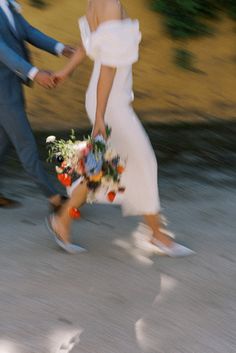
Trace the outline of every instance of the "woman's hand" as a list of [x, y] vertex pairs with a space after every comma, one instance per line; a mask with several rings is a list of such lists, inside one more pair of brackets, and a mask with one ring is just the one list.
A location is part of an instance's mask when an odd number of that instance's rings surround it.
[[53, 80], [56, 86], [63, 83], [67, 79], [69, 75], [67, 74], [65, 70], [60, 70], [62, 71], [59, 71], [53, 74]]
[[94, 138], [99, 135], [102, 135], [105, 140], [107, 140], [106, 126], [104, 120], [101, 118], [98, 119], [97, 118], [93, 127], [92, 135]]
[[86, 52], [84, 48], [80, 45], [74, 52], [70, 59], [64, 68], [60, 71], [54, 74], [54, 83], [57, 85], [63, 83], [68, 77], [72, 75], [75, 70], [79, 65], [85, 58], [86, 56]]

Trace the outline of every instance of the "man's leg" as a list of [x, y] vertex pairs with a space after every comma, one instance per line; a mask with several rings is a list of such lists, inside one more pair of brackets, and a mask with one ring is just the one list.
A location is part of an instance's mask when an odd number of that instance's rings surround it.
[[29, 123], [25, 112], [23, 104], [16, 104], [18, 105], [8, 106], [4, 107], [5, 111], [4, 111], [6, 118], [3, 123], [3, 126], [10, 140], [15, 148], [21, 162], [23, 166], [26, 171], [40, 187], [44, 193], [49, 199], [51, 198], [58, 197], [58, 192], [51, 183], [47, 174], [39, 158], [38, 151], [34, 137]]
[[0, 123], [0, 164], [1, 164], [5, 157], [5, 154], [10, 144], [9, 138], [8, 137], [4, 129], [1, 125]]
[[[4, 129], [0, 123], [0, 164], [1, 166], [4, 159], [10, 144], [9, 138], [8, 137]], [[2, 193], [2, 189], [1, 187], [0, 194], [0, 208], [6, 208], [19, 206], [20, 204], [17, 202], [8, 198], [4, 197]]]

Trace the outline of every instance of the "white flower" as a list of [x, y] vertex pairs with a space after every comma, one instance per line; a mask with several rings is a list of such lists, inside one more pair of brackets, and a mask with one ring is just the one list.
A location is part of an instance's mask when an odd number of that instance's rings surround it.
[[114, 192], [117, 193], [119, 188], [119, 184], [117, 182], [113, 181], [110, 182], [109, 190]]
[[51, 143], [55, 142], [56, 138], [55, 136], [49, 136], [48, 138], [47, 136], [46, 143]]
[[103, 177], [102, 176], [101, 183], [104, 188], [109, 188], [111, 183], [111, 178], [107, 177]]
[[104, 157], [106, 161], [110, 161], [111, 160], [117, 156], [117, 154], [114, 150], [110, 149], [106, 149], [108, 150], [106, 151]]
[[56, 171], [58, 174], [63, 173], [63, 169], [57, 166], [56, 167]]
[[89, 192], [88, 192], [87, 196], [87, 200], [86, 200], [88, 204], [92, 204], [97, 201], [96, 198], [95, 194], [93, 194], [95, 193], [91, 191]]
[[101, 184], [103, 189], [107, 191], [105, 192], [108, 193], [110, 191], [118, 192], [119, 187], [119, 183], [115, 181], [113, 181], [112, 177], [103, 177], [101, 180]]
[[75, 157], [77, 160], [82, 158], [87, 147], [87, 143], [86, 141], [84, 142], [77, 141], [74, 145], [73, 143], [73, 150], [75, 153]]
[[74, 144], [74, 148], [76, 151], [80, 151], [80, 152], [84, 150], [87, 146], [87, 142], [85, 141], [81, 142], [77, 142]]

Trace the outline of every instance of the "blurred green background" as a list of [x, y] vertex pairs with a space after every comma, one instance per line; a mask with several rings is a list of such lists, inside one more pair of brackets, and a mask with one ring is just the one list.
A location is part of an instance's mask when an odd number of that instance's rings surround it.
[[[235, 82], [236, 66], [236, 9], [235, 0], [226, 1], [180, 0], [124, 0], [123, 3], [131, 18], [139, 18], [143, 35], [139, 63], [135, 65], [134, 70], [135, 108], [143, 122], [169, 123], [176, 122], [201, 122], [223, 119], [231, 120], [235, 117], [236, 97], [236, 86]], [[92, 63], [88, 59], [77, 71], [72, 78], [61, 87], [54, 91], [46, 91], [36, 86], [34, 90], [27, 90], [29, 115], [34, 128], [38, 130], [46, 129], [51, 130], [88, 127], [88, 122], [84, 108], [84, 97], [89, 78]], [[31, 0], [22, 0], [23, 13], [29, 21], [50, 35], [65, 43], [76, 45], [80, 41], [77, 21], [85, 12], [87, 0], [59, 0], [55, 1]], [[53, 57], [32, 47], [34, 62], [41, 68], [56, 70], [64, 65], [65, 60]]]

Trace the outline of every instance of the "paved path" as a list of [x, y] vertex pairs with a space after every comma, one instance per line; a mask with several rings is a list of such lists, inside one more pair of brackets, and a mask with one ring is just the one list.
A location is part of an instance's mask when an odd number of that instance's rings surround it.
[[74, 224], [74, 239], [89, 249], [88, 253], [77, 256], [70, 256], [61, 252], [57, 248], [45, 229], [43, 220], [47, 212], [46, 201], [28, 180], [7, 179], [4, 183], [10, 194], [24, 195], [24, 206], [20, 209], [10, 211], [0, 210], [1, 229], [0, 264], [0, 353], [110, 353], [236, 353], [236, 313], [235, 218], [236, 193], [235, 186], [229, 182], [227, 188], [220, 183], [220, 179], [212, 175], [210, 179], [216, 186], [186, 178], [175, 179], [161, 178], [163, 206], [179, 240], [197, 251], [197, 255], [187, 259], [170, 259], [156, 256], [147, 249], [140, 249], [135, 242], [141, 237], [142, 228], [139, 224], [140, 220], [135, 218], [122, 219], [119, 208], [102, 206], [86, 206], [83, 211], [83, 219]]

